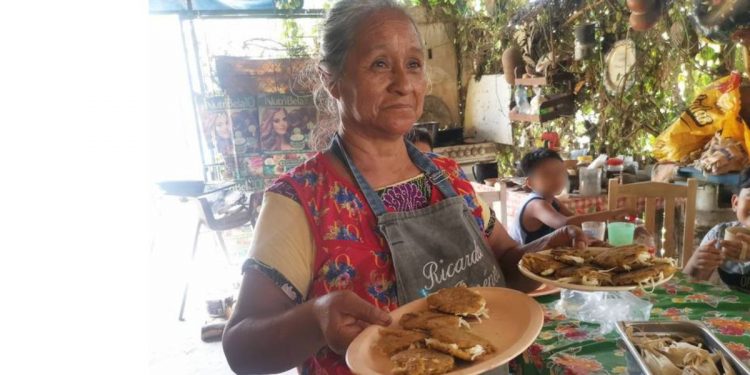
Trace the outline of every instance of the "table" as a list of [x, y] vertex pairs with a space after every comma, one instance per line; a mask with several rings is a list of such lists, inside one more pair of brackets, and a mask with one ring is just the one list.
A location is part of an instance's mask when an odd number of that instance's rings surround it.
[[[560, 295], [552, 295], [536, 298], [545, 310], [545, 323], [537, 340], [520, 356], [511, 363], [511, 369], [520, 374], [561, 374], [570, 375], [627, 374], [626, 359], [627, 350], [620, 344], [618, 332], [613, 331], [603, 336], [597, 334], [598, 325], [571, 320], [557, 313], [554, 306]], [[702, 321], [740, 359], [750, 366], [750, 295], [729, 290], [728, 288], [701, 282], [693, 282], [680, 273], [670, 281], [658, 287], [652, 294], [639, 290], [636, 294], [654, 304], [651, 314], [651, 320], [693, 320]]]

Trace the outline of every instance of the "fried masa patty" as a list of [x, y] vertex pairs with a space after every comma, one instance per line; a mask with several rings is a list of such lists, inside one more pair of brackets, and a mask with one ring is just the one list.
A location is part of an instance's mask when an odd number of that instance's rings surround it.
[[566, 264], [555, 260], [553, 256], [547, 254], [530, 253], [523, 255], [522, 262], [523, 266], [531, 272], [538, 275], [544, 276], [548, 276], [567, 266]]
[[489, 341], [470, 332], [465, 329], [444, 327], [432, 330], [430, 336], [426, 341], [428, 347], [451, 355], [457, 358], [468, 361], [472, 361], [494, 351], [494, 348]]
[[662, 263], [650, 267], [638, 269], [634, 271], [617, 274], [613, 276], [612, 281], [614, 285], [632, 285], [652, 281], [659, 281], [663, 278], [667, 278], [673, 275], [677, 270], [677, 268], [670, 264], [666, 263]]
[[594, 248], [580, 249], [563, 247], [565, 248], [560, 248], [552, 249], [550, 253], [557, 261], [573, 266], [582, 265], [591, 261], [594, 257], [610, 249], [606, 248]]
[[391, 328], [381, 328], [379, 332], [380, 336], [375, 345], [380, 351], [389, 356], [401, 351], [413, 348], [423, 347], [424, 340], [427, 336], [423, 333], [415, 331]]
[[613, 248], [598, 255], [593, 258], [592, 262], [597, 266], [604, 269], [613, 270], [616, 272], [623, 272], [648, 267], [652, 258], [646, 247], [638, 245], [632, 246]]
[[465, 316], [476, 316], [485, 315], [486, 311], [485, 307], [486, 303], [485, 299], [477, 292], [464, 287], [455, 287], [451, 288], [445, 288], [427, 297], [427, 302], [429, 307], [438, 311], [450, 314]]
[[427, 310], [423, 311], [404, 314], [399, 321], [400, 326], [405, 329], [412, 330], [422, 330], [427, 331], [442, 327], [458, 327], [468, 325], [468, 323], [458, 316], [432, 311]]
[[416, 375], [429, 375], [442, 374], [448, 372], [454, 368], [455, 362], [453, 357], [434, 350], [421, 348], [416, 348], [403, 351], [392, 356], [390, 360], [394, 363], [393, 374]]

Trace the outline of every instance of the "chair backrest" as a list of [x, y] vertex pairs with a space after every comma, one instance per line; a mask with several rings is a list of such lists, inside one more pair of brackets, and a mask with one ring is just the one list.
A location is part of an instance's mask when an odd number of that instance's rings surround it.
[[240, 209], [221, 218], [217, 218], [214, 214], [211, 203], [204, 197], [200, 197], [196, 199], [199, 206], [199, 217], [203, 224], [211, 230], [216, 231], [223, 231], [240, 227], [251, 221], [257, 219], [257, 214], [255, 210], [256, 206], [252, 212], [247, 205]]
[[[697, 179], [687, 179], [687, 185], [680, 185], [657, 182], [645, 182], [622, 185], [618, 178], [609, 179], [608, 206], [611, 210], [617, 208], [620, 198], [626, 198], [626, 208], [636, 209], [638, 198], [645, 198], [645, 227], [652, 234], [656, 234], [656, 211], [658, 199], [662, 199], [665, 214], [664, 219], [664, 225], [663, 248], [665, 252], [665, 256], [677, 258], [680, 266], [691, 257], [694, 250], [694, 235], [696, 219], [696, 205]], [[678, 252], [675, 240], [675, 204], [677, 199], [684, 201], [684, 229], [682, 235], [682, 251]]]
[[[473, 182], [471, 183], [475, 188], [476, 195], [482, 199], [486, 203], [489, 208], [492, 208], [496, 215], [496, 219], [502, 223], [507, 229], [507, 193], [505, 184], [501, 182], [496, 184], [490, 188], [490, 187]], [[495, 209], [499, 202], [499, 210]]]

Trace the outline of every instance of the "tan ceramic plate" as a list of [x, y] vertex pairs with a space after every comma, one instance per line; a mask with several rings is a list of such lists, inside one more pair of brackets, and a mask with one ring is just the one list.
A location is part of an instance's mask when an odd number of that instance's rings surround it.
[[[615, 286], [590, 286], [560, 282], [556, 280], [546, 278], [533, 273], [524, 267], [519, 260], [518, 268], [525, 276], [531, 279], [548, 285], [557, 287], [561, 289], [565, 289], [581, 291], [590, 291], [594, 292], [599, 291], [603, 292], [616, 291], [629, 291], [641, 288], [639, 285]], [[652, 285], [656, 286], [660, 285], [670, 280], [673, 275]], [[549, 253], [548, 250], [539, 253]], [[646, 286], [651, 286], [651, 283]]]
[[561, 289], [555, 286], [546, 284], [542, 284], [540, 287], [535, 290], [526, 294], [530, 296], [531, 297], [538, 297], [559, 293]]
[[[471, 324], [473, 332], [490, 341], [496, 349], [494, 353], [475, 363], [460, 363], [455, 371], [448, 373], [454, 375], [462, 375], [479, 374], [498, 367], [510, 361], [532, 344], [540, 332], [543, 324], [543, 310], [537, 302], [525, 294], [511, 289], [477, 287], [472, 289], [481, 293], [486, 300], [490, 318]], [[352, 342], [346, 354], [346, 361], [353, 373], [363, 375], [391, 373], [392, 363], [385, 355], [374, 349], [373, 345], [379, 337], [378, 326], [371, 326], [366, 329]], [[428, 309], [426, 299], [419, 299], [390, 312], [393, 319], [392, 327], [398, 327], [398, 320], [406, 313]]]

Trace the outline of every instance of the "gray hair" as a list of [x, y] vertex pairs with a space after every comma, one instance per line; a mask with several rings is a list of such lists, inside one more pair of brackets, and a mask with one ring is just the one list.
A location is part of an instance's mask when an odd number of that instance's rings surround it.
[[[395, 10], [401, 13], [411, 21], [418, 33], [418, 29], [415, 22], [398, 1], [394, 0], [339, 0], [333, 5], [321, 27], [321, 40], [318, 64], [329, 76], [334, 82], [340, 78], [343, 72], [345, 62], [349, 51], [353, 46], [356, 35], [355, 31], [366, 17], [383, 10]], [[335, 100], [330, 96], [325, 88], [327, 82], [320, 79], [314, 91], [315, 102], [321, 114], [319, 123], [313, 135], [313, 143], [319, 148], [325, 147], [338, 128], [340, 121], [340, 115]]]

